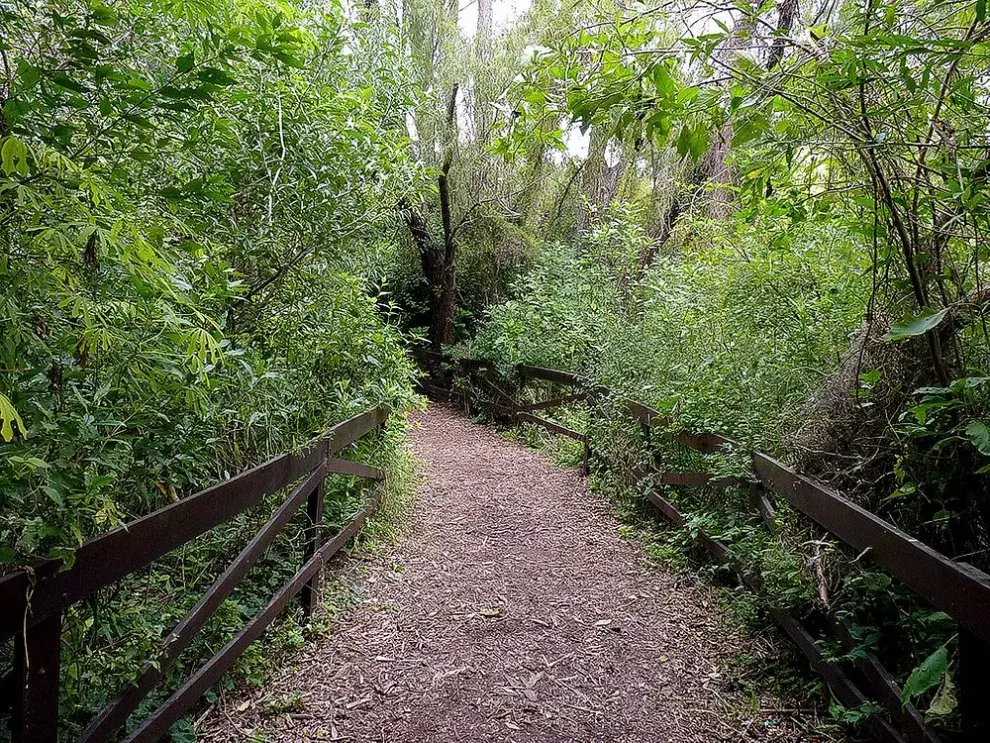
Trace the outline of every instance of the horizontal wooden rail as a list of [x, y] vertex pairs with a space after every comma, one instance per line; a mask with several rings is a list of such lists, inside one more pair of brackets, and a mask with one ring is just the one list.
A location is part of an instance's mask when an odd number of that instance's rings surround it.
[[855, 550], [865, 552], [870, 559], [887, 570], [982, 639], [990, 641], [990, 576], [967, 564], [955, 562], [833, 491], [798, 474], [785, 465], [763, 454], [754, 454], [753, 461], [756, 472], [764, 486], [784, 497], [791, 506], [815, 521]]
[[518, 420], [538, 425], [554, 433], [568, 437], [583, 443], [587, 442], [587, 435], [577, 432], [555, 423], [525, 412], [519, 412], [517, 415]]
[[336, 458], [328, 458], [325, 464], [327, 474], [339, 474], [375, 480], [385, 480], [385, 472], [378, 468], [347, 460]]
[[714, 478], [706, 473], [660, 472], [655, 477], [657, 484], [681, 486], [712, 487], [722, 489], [741, 485], [744, 481], [737, 477]]
[[472, 401], [473, 405], [491, 414], [496, 418], [509, 421], [514, 420], [517, 413], [516, 409], [512, 408], [487, 400], [478, 398]]
[[280, 530], [293, 516], [326, 475], [327, 467], [325, 463], [319, 466], [295, 489], [206, 592], [184, 619], [177, 624], [165, 640], [163, 648], [155, 660], [148, 663], [139, 677], [98, 714], [78, 739], [79, 743], [105, 740], [122, 726], [148, 693], [159, 684], [168, 670], [192, 641], [208, 620], [231, 594], [270, 545]]
[[[800, 622], [779, 608], [769, 606], [769, 613], [807, 658], [816, 672], [824, 678], [837, 699], [847, 708], [856, 709], [862, 706], [868, 699], [835, 662], [828, 660], [817, 647], [811, 634]], [[730, 566], [739, 577], [740, 582], [752, 590], [759, 590], [760, 580], [746, 570], [745, 566], [732, 554], [725, 544], [714, 538], [703, 529], [696, 532], [695, 540], [719, 562]], [[666, 518], [677, 526], [684, 527], [688, 521], [672, 503], [651, 488], [646, 493], [647, 500]], [[867, 722], [872, 734], [879, 740], [895, 743], [903, 743], [903, 738], [885, 721], [872, 716]]]
[[[858, 709], [867, 701], [866, 697], [836, 663], [825, 658], [817, 646], [811, 634], [800, 622], [783, 610], [772, 606], [767, 609], [774, 620], [808, 659], [814, 670], [824, 678], [837, 699], [845, 706], [851, 709]], [[702, 546], [719, 562], [730, 566], [739, 577], [739, 581], [755, 592], [762, 586], [760, 579], [747, 571], [745, 567], [729, 550], [724, 543], [714, 538], [704, 530], [698, 530], [694, 539]], [[677, 526], [685, 526], [687, 521], [671, 502], [654, 492], [647, 492], [647, 499], [669, 520]], [[904, 740], [888, 723], [872, 716], [867, 722], [872, 734], [879, 740], [900, 743]]]
[[318, 550], [289, 582], [285, 584], [262, 611], [248, 622], [239, 633], [175, 692], [126, 739], [124, 743], [152, 743], [166, 735], [171, 727], [222, 675], [253, 642], [257, 640], [288, 603], [323, 567], [329, 558], [337, 552], [362, 529], [368, 518], [378, 510], [382, 496], [382, 487], [377, 487], [370, 501], [349, 523], [346, 527]]
[[[17, 743], [53, 743], [57, 738], [58, 694], [62, 616], [68, 606], [121, 579], [224, 522], [259, 504], [264, 498], [303, 478], [185, 617], [172, 629], [159, 653], [117, 697], [97, 715], [79, 738], [80, 743], [100, 743], [111, 740], [142, 701], [163, 679], [165, 673], [232, 592], [305, 502], [309, 521], [306, 565], [257, 618], [194, 679], [215, 678], [234, 661], [252, 637], [257, 637], [292, 596], [306, 589], [309, 609], [318, 588], [318, 568], [357, 531], [380, 501], [381, 485], [371, 503], [340, 534], [324, 546], [319, 547], [324, 479], [330, 473], [384, 481], [385, 473], [381, 469], [331, 456], [385, 423], [387, 412], [377, 407], [332, 427], [325, 437], [303, 453], [283, 455], [85, 543], [77, 550], [73, 566], [60, 572], [61, 562], [52, 560], [0, 577], [0, 636], [15, 635], [15, 669], [4, 691], [13, 711], [13, 740]], [[186, 683], [184, 696], [174, 695], [133, 734], [142, 740], [155, 740], [168, 730], [154, 727], [165, 719], [173, 722], [197, 700]]]
[[[869, 700], [836, 663], [827, 659], [817, 646], [811, 633], [793, 617], [778, 609], [770, 607], [769, 611], [772, 617], [809, 660], [813, 669], [825, 679], [836, 698], [845, 708], [852, 710], [861, 709]], [[870, 715], [864, 722], [876, 740], [903, 743], [903, 739], [888, 722], [874, 715]]]
[[584, 393], [574, 393], [535, 403], [522, 405], [518, 405], [518, 410], [525, 412], [532, 412], [550, 409], [574, 402], [586, 401], [588, 396]]
[[[982, 639], [990, 642], [990, 576], [971, 565], [954, 561], [823, 485], [801, 475], [786, 465], [767, 455], [757, 452], [752, 455], [752, 465], [759, 480], [766, 489], [783, 497], [792, 507], [810, 518], [856, 551], [865, 552], [867, 557], [910, 586], [913, 590]], [[739, 443], [727, 437], [712, 433], [696, 434], [677, 432], [669, 434], [686, 447], [704, 453], [740, 448]], [[665, 428], [669, 423], [668, 419], [657, 411], [642, 404], [626, 401], [627, 409], [633, 417], [645, 425]]]
[[581, 386], [587, 384], [579, 375], [559, 370], [533, 366], [520, 365], [516, 367], [517, 373], [523, 378], [544, 380], [572, 386]]
[[76, 551], [74, 563], [70, 569], [60, 572], [61, 560], [48, 560], [33, 566], [34, 587], [29, 573], [23, 570], [0, 577], [0, 604], [5, 610], [0, 616], [0, 637], [11, 635], [48, 617], [137, 571], [173, 550], [258, 504], [267, 496], [281, 489], [311, 470], [329, 455], [338, 452], [384, 422], [386, 413], [377, 407], [332, 427], [325, 439], [304, 453], [282, 455], [226, 481], [176, 502], [87, 542]]

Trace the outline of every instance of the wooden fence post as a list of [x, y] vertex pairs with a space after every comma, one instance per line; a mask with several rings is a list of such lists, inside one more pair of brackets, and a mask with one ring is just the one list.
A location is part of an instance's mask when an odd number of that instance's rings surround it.
[[595, 421], [598, 410], [598, 401], [594, 394], [589, 394], [585, 399], [588, 406], [588, 419], [586, 427], [585, 435], [583, 459], [583, 472], [585, 476], [590, 475], [590, 461], [591, 457], [590, 438], [592, 428]]
[[990, 644], [983, 640], [964, 628], [960, 628], [959, 637], [959, 692], [960, 712], [963, 732], [962, 739], [966, 743], [983, 743], [990, 739]]
[[[322, 544], [322, 531], [324, 496], [324, 480], [323, 478], [310, 494], [307, 503], [308, 539], [303, 563], [307, 563], [320, 548]], [[319, 606], [320, 584], [323, 570], [318, 570], [308, 582], [302, 588], [300, 595], [306, 617], [311, 617]]]
[[56, 743], [58, 723], [61, 629], [62, 613], [57, 613], [28, 628], [27, 632], [14, 635], [15, 655], [14, 664], [15, 678], [20, 684], [14, 701], [12, 727], [12, 739], [14, 743]]

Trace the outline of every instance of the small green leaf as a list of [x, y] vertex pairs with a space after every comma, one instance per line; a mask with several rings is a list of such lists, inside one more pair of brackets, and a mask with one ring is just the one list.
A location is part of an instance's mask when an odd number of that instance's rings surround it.
[[7, 136], [0, 147], [0, 167], [5, 175], [19, 174], [25, 176], [29, 174], [27, 159], [28, 150], [25, 144], [18, 139], [12, 136]]
[[75, 550], [67, 547], [54, 547], [49, 553], [50, 558], [61, 560], [61, 564], [59, 570], [63, 571], [71, 569], [75, 562]]
[[176, 68], [179, 73], [185, 73], [192, 69], [195, 63], [194, 53], [192, 51], [177, 58], [176, 63]]
[[232, 85], [237, 81], [235, 76], [223, 70], [211, 67], [205, 67], [196, 73], [198, 78], [203, 81], [212, 84], [225, 86]]
[[71, 78], [67, 73], [59, 72], [51, 80], [57, 85], [68, 90], [81, 94], [89, 93], [89, 88], [81, 83]]
[[914, 317], [910, 317], [899, 323], [892, 325], [888, 333], [883, 336], [883, 340], [896, 341], [925, 334], [940, 324], [947, 314], [947, 308], [939, 311], [926, 310]]
[[974, 447], [982, 454], [990, 456], [990, 429], [984, 422], [978, 421], [971, 421], [965, 428], [966, 433]]
[[0, 434], [5, 442], [9, 442], [13, 439], [15, 431], [14, 426], [18, 428], [22, 436], [26, 434], [26, 428], [21, 418], [8, 397], [0, 392]]
[[914, 669], [903, 687], [902, 701], [906, 703], [919, 696], [940, 683], [947, 672], [948, 657], [946, 647], [940, 647], [921, 663], [918, 667]]
[[694, 162], [698, 162], [708, 149], [708, 144], [709, 140], [707, 131], [701, 127], [693, 128], [685, 126], [682, 129], [678, 137], [676, 144], [678, 152], [681, 156], [690, 155]]

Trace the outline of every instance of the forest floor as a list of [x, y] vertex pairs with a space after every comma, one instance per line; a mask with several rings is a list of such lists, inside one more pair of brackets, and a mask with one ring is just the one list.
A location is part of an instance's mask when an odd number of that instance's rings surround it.
[[772, 698], [757, 699], [730, 682], [732, 664], [744, 654], [759, 653], [754, 641], [730, 626], [712, 589], [650, 561], [641, 544], [621, 538], [620, 525], [603, 498], [590, 492], [577, 471], [558, 468], [544, 454], [505, 440], [495, 430], [474, 424], [450, 409], [435, 405], [413, 419], [412, 443], [423, 465], [423, 481], [405, 534], [395, 546], [347, 569], [362, 594], [326, 639], [307, 645], [261, 692], [227, 696], [205, 720], [200, 739], [219, 741], [623, 741], [819, 741], [809, 721]]

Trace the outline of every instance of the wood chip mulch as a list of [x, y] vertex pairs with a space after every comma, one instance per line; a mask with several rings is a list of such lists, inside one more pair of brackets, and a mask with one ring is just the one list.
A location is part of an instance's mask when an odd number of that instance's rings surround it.
[[226, 698], [203, 720], [200, 739], [278, 741], [599, 741], [646, 742], [819, 740], [800, 716], [781, 709], [779, 700], [744, 700], [725, 683], [729, 663], [751, 649], [750, 642], [719, 619], [720, 606], [709, 590], [650, 562], [641, 546], [620, 537], [618, 522], [602, 498], [589, 492], [579, 473], [556, 467], [545, 455], [509, 441], [449, 409], [435, 405], [413, 419], [412, 446], [424, 465], [423, 482], [404, 539], [361, 570], [363, 595], [326, 640], [308, 645], [259, 693]]

